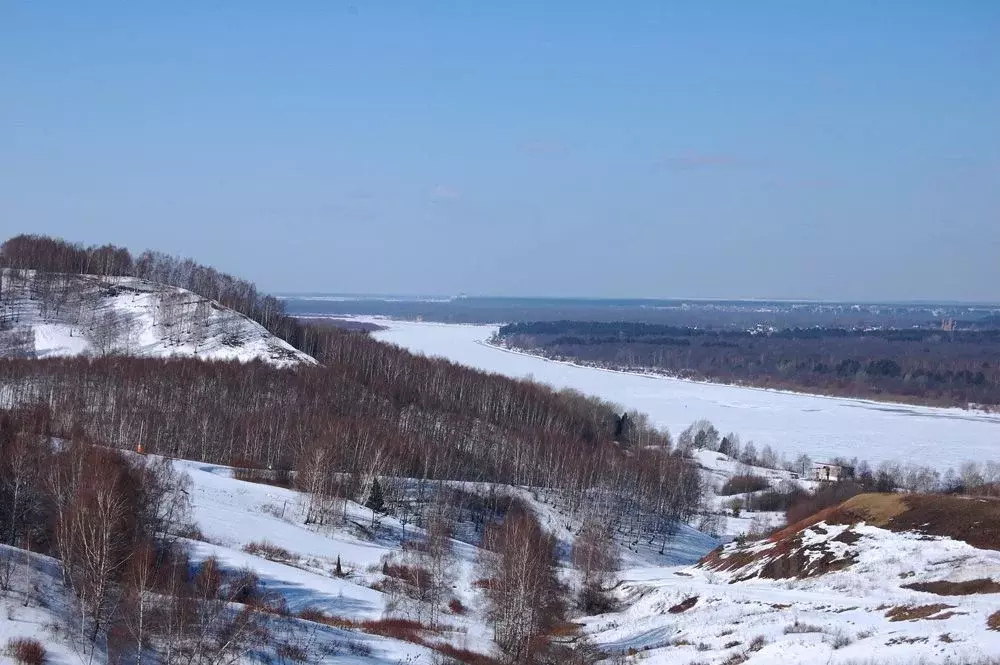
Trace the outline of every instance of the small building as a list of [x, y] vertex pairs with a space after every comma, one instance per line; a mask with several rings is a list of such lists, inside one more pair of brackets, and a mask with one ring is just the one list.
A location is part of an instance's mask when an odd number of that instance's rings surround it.
[[838, 482], [839, 481], [853, 478], [854, 472], [853, 467], [824, 462], [816, 462], [813, 466], [812, 479], [818, 481]]

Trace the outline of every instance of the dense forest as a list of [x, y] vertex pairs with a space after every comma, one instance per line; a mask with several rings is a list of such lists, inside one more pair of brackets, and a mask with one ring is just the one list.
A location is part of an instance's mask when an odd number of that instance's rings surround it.
[[[40, 359], [9, 354], [0, 359], [0, 542], [59, 557], [66, 586], [76, 597], [85, 652], [104, 651], [117, 662], [141, 662], [144, 651], [153, 650], [164, 663], [220, 663], [264, 647], [289, 650], [264, 628], [264, 617], [288, 612], [279, 600], [263, 591], [252, 571], [223, 571], [213, 559], [191, 566], [181, 536], [199, 538], [186, 521], [186, 483], [166, 460], [180, 458], [233, 465], [238, 479], [297, 487], [306, 499], [305, 521], [322, 524], [338, 520], [346, 500], [354, 500], [377, 512], [424, 524], [428, 534], [426, 551], [416, 550], [421, 567], [396, 566], [405, 581], [409, 570], [420, 570], [418, 583], [385, 592], [396, 596], [416, 593], [421, 607], [439, 607], [446, 578], [443, 565], [450, 526], [439, 515], [474, 508], [482, 517], [481, 567], [490, 580], [484, 594], [496, 641], [512, 662], [570, 662], [564, 655], [553, 656], [546, 637], [564, 617], [564, 590], [556, 576], [554, 540], [526, 508], [494, 498], [491, 504], [463, 489], [465, 481], [532, 487], [591, 525], [574, 542], [574, 558], [587, 572], [581, 604], [591, 607], [602, 604], [611, 534], [664, 547], [680, 525], [700, 508], [703, 494], [701, 473], [682, 446], [648, 425], [643, 416], [579, 394], [472, 370], [444, 360], [413, 355], [360, 332], [306, 324], [287, 316], [276, 298], [260, 294], [252, 284], [188, 261], [148, 252], [136, 257], [119, 247], [84, 247], [43, 237], [19, 236], [0, 247], [0, 267], [27, 283], [46, 285], [37, 275], [94, 275], [112, 285], [110, 277], [132, 276], [185, 288], [238, 310], [313, 356], [320, 363], [279, 367], [263, 362], [210, 362], [193, 358], [143, 359], [122, 354]], [[59, 279], [60, 289], [31, 290], [31, 297], [71, 296], [94, 280]], [[0, 587], [22, 564], [0, 546]], [[414, 516], [413, 486], [421, 496]]]
[[191, 359], [149, 360], [115, 355], [99, 358], [0, 360], [0, 398], [5, 404], [44, 409], [47, 434], [73, 439], [81, 437], [111, 447], [292, 473], [319, 464], [325, 476], [321, 483], [350, 498], [363, 500], [375, 479], [402, 477], [507, 483], [556, 489], [573, 510], [602, 511], [606, 521], [634, 535], [667, 534], [697, 507], [700, 496], [699, 476], [691, 463], [637, 413], [624, 419], [615, 406], [577, 394], [469, 369], [444, 360], [419, 357], [356, 332], [301, 323], [285, 315], [278, 300], [260, 294], [252, 284], [187, 261], [147, 252], [137, 257], [112, 246], [88, 248], [44, 237], [18, 236], [0, 248], [0, 264], [11, 270], [80, 271], [101, 275], [133, 275], [191, 289], [236, 308], [316, 357], [321, 366], [280, 369], [261, 363], [207, 363]]
[[859, 330], [836, 328], [796, 328], [773, 331], [712, 330], [638, 323], [560, 322], [513, 323], [500, 328], [496, 341], [504, 346], [526, 350], [549, 357], [629, 370], [652, 370], [679, 377], [866, 398], [887, 398], [948, 406], [1000, 405], [1000, 331], [996, 329], [943, 331], [923, 328]]

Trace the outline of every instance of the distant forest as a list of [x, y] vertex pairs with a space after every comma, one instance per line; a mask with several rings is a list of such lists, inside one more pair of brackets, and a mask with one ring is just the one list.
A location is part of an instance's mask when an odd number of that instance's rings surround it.
[[852, 330], [840, 328], [795, 328], [770, 332], [703, 329], [652, 324], [562, 321], [507, 324], [500, 329], [496, 341], [503, 346], [526, 350], [546, 357], [627, 370], [650, 370], [678, 377], [845, 396], [895, 400], [947, 406], [1000, 405], [1000, 330], [962, 330], [902, 329]]

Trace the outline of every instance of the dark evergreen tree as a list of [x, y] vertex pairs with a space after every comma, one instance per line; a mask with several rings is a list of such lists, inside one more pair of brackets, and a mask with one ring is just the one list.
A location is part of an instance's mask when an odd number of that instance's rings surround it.
[[373, 481], [365, 506], [375, 513], [384, 513], [385, 505], [384, 493], [380, 483], [376, 477]]

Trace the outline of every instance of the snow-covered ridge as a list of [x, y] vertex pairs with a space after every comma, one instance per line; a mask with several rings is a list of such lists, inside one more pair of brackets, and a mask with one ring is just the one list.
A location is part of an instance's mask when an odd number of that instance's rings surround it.
[[101, 356], [117, 354], [150, 357], [186, 356], [210, 360], [249, 362], [259, 360], [280, 366], [317, 363], [314, 359], [273, 335], [256, 322], [237, 312], [187, 290], [130, 277], [107, 277], [4, 270], [0, 278], [0, 356], [36, 357], [40, 358], [84, 355]]

